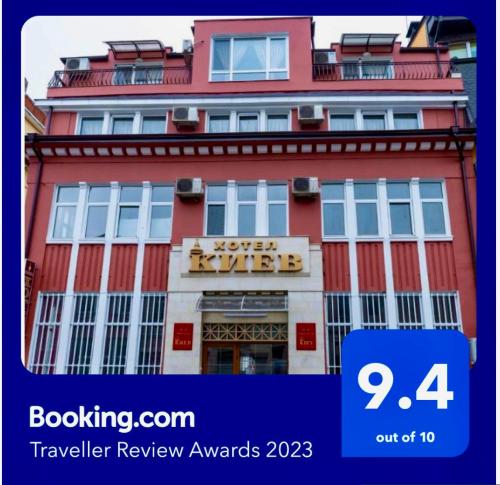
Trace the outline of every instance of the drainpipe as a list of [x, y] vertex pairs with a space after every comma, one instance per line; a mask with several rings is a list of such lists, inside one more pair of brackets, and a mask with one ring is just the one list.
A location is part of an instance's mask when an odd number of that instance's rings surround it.
[[468, 229], [474, 273], [474, 278], [476, 282], [476, 246], [472, 218], [472, 214], [470, 202], [470, 194], [467, 180], [468, 178], [467, 173], [467, 169], [463, 150], [464, 146], [464, 142], [459, 142], [457, 135], [457, 131], [452, 126], [451, 130], [451, 134], [455, 142], [460, 160], [462, 180], [463, 184], [466, 207], [466, 212]]
[[[34, 143], [33, 149], [39, 163], [39, 167], [37, 173], [32, 204], [29, 218], [29, 222], [26, 234], [25, 253], [25, 258], [28, 258], [29, 256], [31, 246], [34, 223], [38, 202], [40, 188], [44, 165], [44, 161], [41, 153], [38, 147]], [[36, 135], [32, 136], [33, 142], [37, 141], [34, 139]]]
[[457, 101], [454, 101], [453, 103], [454, 115], [454, 128], [458, 129], [459, 127], [459, 122], [458, 109], [458, 105]]
[[45, 135], [49, 135], [50, 133], [52, 117], [53, 107], [51, 106], [49, 106], [49, 110], [47, 115], [46, 122], [44, 130], [44, 133]]

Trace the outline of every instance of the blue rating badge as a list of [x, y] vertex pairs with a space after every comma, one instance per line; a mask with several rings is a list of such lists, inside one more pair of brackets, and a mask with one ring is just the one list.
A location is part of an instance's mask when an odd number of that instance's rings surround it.
[[469, 347], [466, 337], [458, 331], [430, 330], [365, 330], [350, 332], [343, 345], [342, 396], [342, 455], [346, 457], [452, 457], [463, 453], [468, 446], [469, 434]]

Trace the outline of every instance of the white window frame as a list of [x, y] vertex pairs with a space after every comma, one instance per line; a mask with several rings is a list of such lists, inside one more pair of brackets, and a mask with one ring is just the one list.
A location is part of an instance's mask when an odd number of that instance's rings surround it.
[[[424, 324], [423, 305], [421, 292], [395, 292], [396, 316], [398, 328], [407, 330], [414, 329], [418, 330], [421, 329], [425, 329]], [[413, 311], [416, 317], [419, 312], [420, 316], [420, 322], [407, 322], [401, 321], [398, 302], [398, 298], [401, 298], [403, 302], [403, 311], [410, 315], [412, 311], [411, 306], [413, 306]], [[418, 302], [416, 305], [414, 301]], [[417, 310], [417, 305], [418, 307], [418, 313]]]
[[144, 135], [143, 130], [143, 126], [145, 118], [163, 118], [165, 122], [165, 130], [161, 133], [157, 133], [159, 134], [163, 134], [167, 133], [168, 127], [168, 120], [167, 113], [161, 113], [159, 114], [151, 113], [144, 112], [140, 114], [140, 122], [139, 133]]
[[[162, 84], [162, 82], [156, 83], [136, 83], [136, 71], [143, 68], [147, 69], [158, 68], [163, 70], [165, 66], [161, 63], [155, 62], [141, 62], [140, 64], [134, 63], [118, 63], [114, 65], [114, 70], [112, 78], [112, 85], [120, 86], [137, 85], [155, 85]], [[116, 83], [117, 72], [121, 69], [128, 68], [126, 67], [130, 67], [132, 72], [131, 81], [130, 83]]]
[[89, 135], [82, 135], [81, 131], [82, 127], [82, 123], [84, 119], [102, 119], [101, 134], [105, 133], [106, 113], [102, 112], [94, 112], [96, 113], [88, 112], [78, 112], [77, 115], [77, 120], [75, 124], [75, 135], [86, 136]]
[[[116, 207], [115, 228], [114, 227], [113, 239], [117, 242], [134, 242], [138, 241], [140, 232], [141, 213], [142, 205], [142, 197], [140, 202], [120, 202], [121, 191], [123, 187], [141, 187], [141, 194], [145, 193], [144, 192], [145, 188], [142, 184], [120, 184], [119, 187], [118, 199]], [[138, 211], [137, 219], [136, 236], [119, 236], [118, 231], [120, 219], [120, 213], [121, 207], [137, 207]]]
[[[242, 237], [257, 237], [259, 232], [258, 230], [259, 220], [259, 216], [261, 219], [264, 215], [267, 221], [267, 210], [266, 214], [262, 214], [262, 209], [259, 205], [259, 184], [256, 182], [236, 182], [236, 212], [235, 210], [236, 217], [236, 236], [240, 237], [239, 232], [239, 210], [241, 206], [255, 206], [255, 235], [241, 236]], [[256, 192], [255, 201], [240, 201], [238, 197], [238, 191], [239, 187], [243, 187], [245, 186], [250, 186], [256, 188]]]
[[[86, 243], [94, 241], [97, 242], [102, 242], [110, 238], [106, 231], [104, 237], [86, 237], [86, 232], [89, 212], [89, 208], [94, 206], [98, 207], [107, 206], [108, 208], [106, 220], [106, 230], [107, 228], [107, 221], [109, 218], [110, 213], [111, 195], [111, 185], [106, 185], [93, 184], [88, 186], [88, 189], [86, 195], [85, 207], [84, 211], [83, 224], [79, 236], [80, 240]], [[109, 198], [108, 202], [90, 202], [90, 192], [93, 187], [102, 187], [109, 188]]]
[[[289, 80], [290, 76], [289, 69], [289, 38], [287, 33], [280, 33], [256, 34], [254, 35], [245, 33], [240, 35], [214, 35], [211, 39], [210, 48], [209, 71], [209, 82], [258, 82], [266, 80], [277, 81], [282, 81]], [[264, 72], [262, 69], [254, 70], [235, 71], [233, 68], [234, 39], [266, 39], [266, 55]], [[216, 40], [230, 40], [229, 57], [229, 70], [213, 70], [214, 44]], [[271, 69], [270, 56], [270, 49], [271, 39], [284, 39], [286, 52], [285, 58], [286, 68], [277, 68]], [[260, 73], [265, 72], [265, 79], [255, 80], [234, 80], [234, 73]], [[270, 79], [270, 72], [284, 72], [287, 74], [286, 78], [280, 79]], [[230, 79], [224, 80], [213, 80], [213, 74], [228, 74]]]
[[[350, 292], [324, 292], [324, 311], [326, 327], [326, 342], [327, 360], [328, 374], [340, 374], [342, 370], [342, 343], [345, 337], [353, 330], [352, 317], [352, 298]], [[328, 318], [330, 302], [331, 297], [346, 298], [349, 302], [349, 314], [346, 322], [336, 322], [333, 318], [330, 322]], [[334, 358], [338, 357], [338, 366], [334, 362], [330, 362], [330, 337], [329, 332], [330, 328], [333, 330], [335, 339], [335, 332], [339, 337], [339, 355], [335, 354], [335, 349], [333, 349]]]
[[[430, 291], [431, 303], [431, 308], [432, 316], [433, 328], [438, 329], [453, 329], [463, 331], [462, 323], [461, 306], [458, 291]], [[454, 302], [456, 315], [457, 317], [457, 322], [443, 322], [437, 323], [436, 320], [434, 310], [433, 297], [445, 297], [453, 300]]]
[[[227, 235], [228, 221], [228, 184], [225, 180], [224, 182], [211, 182], [207, 183], [205, 188], [207, 195], [205, 198], [204, 211], [204, 223], [203, 234], [207, 237], [222, 237]], [[224, 206], [224, 234], [216, 235], [207, 235], [208, 223], [208, 209], [209, 205], [220, 205]], [[226, 197], [225, 201], [208, 201], [208, 186], [224, 186], [226, 190]]]
[[[232, 114], [233, 113], [225, 111], [227, 112], [207, 112], [206, 114], [205, 129], [205, 133], [228, 133], [233, 131], [231, 128], [231, 120]], [[216, 116], [220, 117], [224, 117], [223, 116], [228, 118], [228, 131], [226, 132], [215, 132], [210, 131], [210, 118], [213, 117], [218, 117]]]
[[[322, 238], [325, 241], [345, 241], [348, 239], [347, 232], [347, 221], [348, 213], [346, 196], [346, 192], [345, 181], [322, 181], [321, 185], [341, 184], [343, 187], [344, 199], [324, 199], [321, 192], [321, 216]], [[329, 203], [332, 204], [337, 204], [341, 203], [343, 205], [344, 223], [344, 235], [327, 235], [325, 232], [325, 217], [324, 206]]]
[[[47, 242], [51, 243], [56, 242], [67, 243], [73, 240], [75, 236], [75, 232], [77, 231], [76, 222], [76, 215], [78, 210], [79, 200], [79, 195], [77, 196], [77, 200], [74, 202], [57, 202], [57, 199], [59, 188], [71, 187], [79, 190], [79, 185], [75, 184], [61, 184], [59, 185], [55, 185], [52, 197], [51, 212], [49, 220], [49, 230], [47, 236]], [[63, 206], [75, 206], [75, 217], [73, 229], [73, 232], [70, 237], [66, 238], [58, 238], [54, 237], [54, 233], [56, 220], [57, 208]]]
[[[374, 184], [376, 188], [377, 194], [377, 199], [356, 199], [355, 193], [355, 189], [353, 186], [354, 192], [354, 223], [355, 229], [356, 239], [361, 240], [380, 240], [381, 236], [381, 218], [379, 197], [378, 188], [378, 181], [360, 180], [355, 180], [353, 185], [362, 184]], [[372, 204], [374, 203], [376, 204], [377, 224], [377, 234], [367, 235], [360, 235], [358, 231], [357, 210], [357, 204]]]
[[[171, 240], [172, 231], [173, 227], [174, 209], [175, 192], [175, 188], [173, 184], [163, 183], [155, 183], [151, 185], [151, 189], [149, 192], [148, 211], [146, 233], [146, 239], [149, 243], [151, 241], [158, 242], [162, 242], [169, 243]], [[167, 237], [157, 237], [151, 236], [151, 232], [152, 212], [155, 206], [171, 206], [171, 217], [170, 232]], [[173, 192], [173, 197], [171, 202], [153, 202], [153, 189], [156, 187], [172, 187]]]
[[[274, 205], [285, 205], [285, 225], [286, 231], [284, 235], [276, 236], [269, 236], [272, 237], [284, 237], [289, 236], [289, 195], [288, 184], [286, 181], [282, 182], [276, 181], [269, 182], [266, 183], [266, 210], [265, 208], [266, 216], [266, 234], [269, 235], [269, 227], [270, 223], [269, 218], [269, 206]], [[273, 185], [286, 186], [286, 199], [282, 200], [269, 200], [268, 195], [268, 188]]]
[[370, 132], [376, 131], [380, 131], [378, 130], [368, 130], [365, 126], [365, 118], [364, 120], [365, 115], [368, 116], [383, 116], [384, 122], [384, 130], [388, 130], [389, 128], [388, 115], [387, 110], [361, 110], [361, 116], [362, 130]]
[[416, 115], [417, 124], [417, 128], [415, 129], [422, 129], [423, 127], [423, 117], [422, 110], [408, 110], [397, 108], [396, 109], [392, 109], [392, 126], [394, 130], [399, 129], [395, 127], [395, 117], [398, 115], [403, 115], [412, 114]]
[[338, 131], [339, 133], [343, 131], [348, 131], [346, 130], [339, 131], [333, 129], [332, 122], [332, 117], [335, 116], [348, 116], [348, 115], [353, 117], [354, 126], [354, 130], [359, 130], [360, 128], [358, 124], [358, 119], [357, 112], [358, 110], [347, 109], [343, 110], [340, 109], [328, 110], [328, 131]]
[[[422, 214], [423, 234], [425, 240], [448, 240], [452, 238], [451, 229], [451, 225], [445, 179], [431, 179], [419, 178], [419, 184], [428, 182], [441, 184], [442, 192], [442, 198], [423, 198], [419, 196]], [[426, 202], [441, 202], [443, 207], [445, 230], [445, 234], [425, 234], [425, 220], [423, 210], [423, 204]], [[420, 186], [419, 188], [419, 195], [420, 193]]]
[[268, 125], [268, 120], [269, 116], [286, 116], [287, 118], [287, 130], [284, 131], [292, 131], [291, 114], [291, 110], [283, 111], [266, 110], [265, 113], [265, 127], [264, 131], [269, 132]]
[[135, 130], [135, 122], [136, 114], [134, 113], [112, 113], [110, 117], [109, 130], [109, 134], [117, 134], [113, 133], [113, 128], [115, 120], [120, 119], [132, 119], [131, 132], [124, 135], [134, 134]]
[[[395, 79], [395, 74], [393, 65], [394, 61], [392, 57], [385, 56], [381, 57], [377, 56], [370, 56], [365, 58], [359, 57], [343, 57], [340, 62], [342, 63], [342, 79], [355, 81], [362, 80], [391, 80]], [[369, 64], [370, 62], [375, 63], [379, 63], [388, 62], [389, 64], [388, 68], [390, 73], [389, 77], [371, 78], [364, 78], [363, 75], [362, 65], [365, 63]], [[345, 75], [345, 67], [344, 63], [358, 63], [358, 77], [354, 78], [349, 76], [347, 78]]]
[[257, 123], [257, 131], [260, 132], [261, 130], [261, 121], [260, 112], [258, 111], [252, 111], [248, 112], [237, 112], [237, 116], [236, 131], [242, 133], [251, 133], [253, 132], [241, 131], [240, 130], [240, 118], [245, 116], [248, 117], [253, 116], [251, 117], [256, 117]]
[[[414, 239], [416, 234], [415, 227], [415, 217], [414, 212], [413, 201], [411, 195], [411, 182], [406, 180], [392, 180], [387, 180], [386, 185], [388, 187], [392, 183], [404, 183], [408, 185], [408, 198], [393, 198], [389, 197], [389, 192], [387, 188], [387, 209], [389, 227], [389, 235], [391, 239]], [[411, 233], [407, 234], [393, 234], [392, 223], [391, 210], [391, 203], [400, 204], [404, 203], [409, 205], [410, 209], [411, 227]]]
[[[360, 292], [359, 298], [361, 321], [361, 328], [366, 329], [387, 329], [389, 324], [388, 307], [388, 300], [386, 292]], [[363, 298], [371, 298], [373, 302], [375, 298], [379, 300], [379, 302], [383, 302], [383, 313], [385, 318], [383, 322], [366, 322], [363, 316]], [[379, 313], [381, 313], [380, 310], [379, 308]]]

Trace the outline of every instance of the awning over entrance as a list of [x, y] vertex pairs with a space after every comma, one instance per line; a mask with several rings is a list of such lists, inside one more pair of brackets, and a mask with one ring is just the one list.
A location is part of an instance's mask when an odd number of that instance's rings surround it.
[[208, 296], [204, 295], [198, 301], [196, 307], [196, 311], [205, 312], [229, 312], [234, 313], [257, 312], [282, 312], [288, 310], [288, 297], [285, 295], [232, 295], [228, 296], [222, 295], [212, 295]]

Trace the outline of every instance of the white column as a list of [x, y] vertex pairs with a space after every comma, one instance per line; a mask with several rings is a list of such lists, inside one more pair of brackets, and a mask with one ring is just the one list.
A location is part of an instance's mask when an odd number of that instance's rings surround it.
[[265, 180], [259, 180], [257, 187], [257, 195], [256, 218], [256, 236], [266, 236], [268, 232], [267, 203], [267, 186]]
[[236, 182], [233, 180], [229, 180], [227, 184], [227, 190], [226, 213], [226, 236], [237, 236], [237, 191]]
[[415, 234], [417, 237], [417, 244], [422, 293], [422, 312], [424, 327], [429, 329], [433, 328], [432, 303], [430, 292], [426, 256], [424, 226], [423, 216], [419, 188], [419, 179], [413, 177], [410, 184], [414, 218]]
[[387, 317], [388, 328], [394, 329], [398, 328], [395, 295], [393, 279], [392, 259], [390, 237], [389, 212], [389, 207], [388, 203], [386, 179], [379, 179], [378, 184], [379, 213], [380, 219], [380, 229], [383, 240], [383, 247], [385, 271], [386, 293]]
[[389, 130], [393, 130], [394, 128], [394, 111], [392, 108], [388, 108], [390, 109], [387, 109], [387, 127]]
[[107, 134], [111, 132], [111, 125], [110, 127], [111, 121], [111, 116], [109, 111], [105, 111], [107, 112], [104, 112], [103, 121], [102, 132], [103, 134]]
[[135, 373], [135, 367], [139, 342], [139, 325], [141, 305], [141, 292], [144, 254], [145, 246], [144, 242], [147, 236], [148, 209], [152, 191], [150, 182], [143, 182], [142, 198], [139, 215], [138, 224], [138, 243], [135, 272], [134, 287], [131, 306], [131, 311], [129, 329], [127, 356], [125, 374], [131, 374]]
[[86, 183], [80, 181], [79, 186], [79, 192], [78, 203], [75, 216], [72, 245], [67, 278], [62, 317], [61, 319], [58, 348], [55, 366], [55, 374], [61, 374], [65, 373], [65, 369], [70, 341], [70, 334], [72, 318], [74, 295], [74, 283], [76, 274], [79, 246], [79, 240], [82, 234], [85, 208], [86, 204], [88, 188]]
[[120, 188], [117, 182], [111, 182], [110, 198], [110, 202], [108, 210], [108, 216], [103, 257], [103, 262], [97, 308], [97, 312], [94, 333], [94, 342], [93, 346], [90, 373], [99, 375], [104, 345], [107, 302], [107, 290], [111, 258], [112, 242], [114, 235]]
[[132, 133], [136, 134], [140, 133], [141, 123], [141, 113], [140, 111], [136, 111], [134, 115], [133, 125], [132, 129]]
[[345, 183], [346, 205], [346, 211], [347, 215], [346, 220], [346, 234], [348, 238], [349, 261], [350, 271], [351, 298], [352, 320], [352, 325], [353, 329], [361, 329], [361, 313], [358, 278], [357, 258], [356, 237], [356, 210], [355, 206], [353, 180], [348, 178]]

